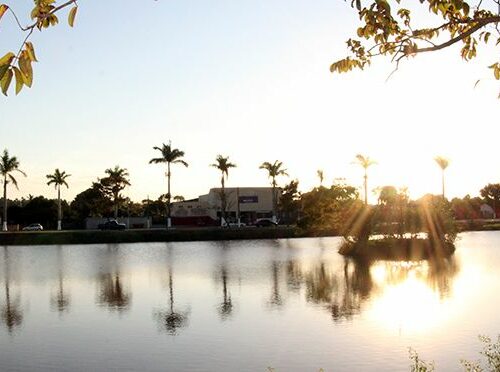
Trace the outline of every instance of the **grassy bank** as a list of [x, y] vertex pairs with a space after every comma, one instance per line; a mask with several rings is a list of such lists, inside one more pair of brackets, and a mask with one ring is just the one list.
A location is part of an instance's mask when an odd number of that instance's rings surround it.
[[190, 241], [231, 240], [260, 239], [269, 239], [290, 238], [300, 236], [299, 232], [294, 227], [278, 227], [276, 228], [252, 228], [232, 229], [210, 228], [174, 229], [169, 230], [159, 229], [144, 230], [108, 231], [86, 230], [29, 232], [16, 232], [0, 233], [0, 245], [48, 245], [71, 244], [95, 244], [118, 243], [153, 242]]

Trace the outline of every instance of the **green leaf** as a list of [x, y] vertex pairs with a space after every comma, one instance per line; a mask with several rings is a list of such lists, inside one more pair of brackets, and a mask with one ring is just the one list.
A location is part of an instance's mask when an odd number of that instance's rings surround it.
[[74, 23], [78, 8], [77, 6], [76, 6], [72, 8], [69, 13], [68, 20], [69, 25], [72, 27], [74, 26]]
[[32, 86], [33, 76], [33, 72], [31, 64], [31, 62], [27, 57], [25, 51], [24, 53], [24, 50], [19, 59], [19, 67], [22, 73], [24, 84], [30, 87]]
[[26, 42], [26, 48], [25, 48], [28, 54], [29, 58], [32, 62], [38, 62], [36, 58], [36, 57], [33, 45], [31, 42]]
[[10, 52], [1, 58], [0, 59], [0, 80], [2, 79], [7, 72], [8, 69], [11, 63], [15, 56], [12, 52]]
[[6, 54], [1, 58], [0, 59], [0, 66], [3, 65], [7, 64], [7, 65], [11, 63], [15, 56], [14, 53], [10, 52], [9, 52]]
[[16, 67], [14, 66], [13, 68], [14, 70], [16, 82], [16, 96], [22, 89], [24, 84], [24, 80], [22, 72]]
[[6, 12], [9, 8], [8, 6], [4, 4], [0, 4], [0, 21], [2, 17]]
[[2, 92], [5, 96], [7, 96], [7, 92], [9, 87], [12, 80], [13, 74], [12, 69], [9, 69], [7, 72], [0, 81], [0, 85]]

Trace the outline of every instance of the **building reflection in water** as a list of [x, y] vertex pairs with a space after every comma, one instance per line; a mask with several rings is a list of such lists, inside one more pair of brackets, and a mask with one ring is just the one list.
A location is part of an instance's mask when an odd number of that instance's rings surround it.
[[188, 326], [189, 316], [189, 310], [184, 311], [176, 309], [174, 303], [173, 276], [172, 248], [168, 244], [167, 248], [168, 262], [168, 276], [169, 298], [169, 307], [165, 309], [154, 311], [153, 315], [157, 322], [159, 330], [170, 335], [178, 335], [180, 329]]
[[64, 313], [69, 311], [70, 306], [71, 298], [70, 294], [65, 293], [64, 284], [65, 277], [64, 272], [64, 261], [62, 247], [57, 245], [57, 257], [58, 279], [58, 287], [56, 293], [51, 296], [50, 302], [52, 311], [57, 311], [61, 315]]
[[11, 263], [9, 255], [9, 248], [4, 246], [4, 273], [5, 275], [4, 280], [5, 302], [1, 308], [1, 317], [2, 323], [6, 326], [9, 333], [12, 334], [16, 329], [22, 325], [23, 317], [22, 311], [20, 303], [20, 297], [19, 295], [12, 297], [11, 292], [10, 284], [11, 278]]
[[105, 254], [103, 258], [102, 271], [98, 276], [98, 283], [99, 289], [97, 299], [97, 305], [108, 308], [108, 310], [122, 312], [126, 311], [130, 308], [131, 302], [131, 295], [127, 289], [123, 285], [120, 271], [119, 258], [119, 247], [115, 244], [109, 244], [106, 249]]

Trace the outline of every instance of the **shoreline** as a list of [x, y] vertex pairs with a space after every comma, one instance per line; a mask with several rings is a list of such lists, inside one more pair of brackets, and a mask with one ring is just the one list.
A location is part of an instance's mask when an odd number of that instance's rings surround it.
[[[279, 226], [277, 227], [253, 228], [222, 228], [218, 227], [206, 228], [173, 228], [169, 230], [163, 229], [132, 229], [123, 231], [75, 230], [31, 232], [0, 232], [0, 245], [6, 246], [53, 245], [127, 243], [154, 242], [174, 242], [236, 240], [281, 239], [291, 238], [341, 236], [334, 231], [308, 232], [293, 226]], [[459, 232], [476, 231], [500, 231], [500, 225], [470, 224], [458, 224]]]
[[8, 246], [51, 245], [92, 244], [125, 243], [156, 242], [206, 241], [233, 240], [280, 239], [308, 236], [294, 227], [260, 228], [217, 228], [173, 228], [169, 230], [165, 229], [133, 229], [121, 231], [79, 230], [28, 232], [6, 232], [0, 233], [0, 245]]

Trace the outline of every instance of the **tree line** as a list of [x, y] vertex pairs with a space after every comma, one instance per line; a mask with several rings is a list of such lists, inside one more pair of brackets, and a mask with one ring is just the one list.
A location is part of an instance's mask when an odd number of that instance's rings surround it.
[[[19, 160], [5, 149], [0, 159], [0, 175], [3, 179], [3, 202], [2, 229], [7, 231], [7, 221], [23, 225], [38, 222], [49, 228], [61, 229], [63, 216], [65, 220], [65, 226], [69, 228], [82, 228], [86, 217], [148, 216], [153, 218], [154, 222], [171, 226], [171, 212], [172, 200], [180, 201], [185, 199], [179, 195], [172, 197], [171, 188], [172, 167], [175, 165], [190, 166], [184, 159], [184, 151], [172, 147], [171, 142], [153, 147], [159, 156], [152, 158], [148, 164], [166, 164], [167, 192], [155, 200], [133, 201], [123, 195], [123, 190], [131, 185], [128, 170], [117, 165], [104, 171], [104, 177], [98, 179], [87, 189], [78, 194], [70, 203], [61, 199], [61, 187], [69, 187], [68, 181], [72, 175], [59, 169], [46, 176], [48, 186], [53, 185], [57, 191], [57, 198], [55, 202], [42, 196], [24, 198], [8, 201], [8, 185], [18, 188], [17, 175], [28, 176], [21, 170]], [[360, 199], [359, 191], [356, 187], [342, 183], [334, 183], [328, 187], [323, 186], [325, 176], [323, 170], [316, 170], [320, 185], [307, 192], [299, 193], [299, 181], [295, 179], [279, 188], [278, 178], [290, 176], [282, 161], [263, 162], [259, 168], [266, 171], [272, 188], [272, 213], [274, 219], [280, 219], [284, 224], [298, 224], [309, 229], [337, 229], [341, 221], [349, 220], [351, 214], [363, 204], [368, 206], [368, 169], [377, 162], [367, 156], [357, 153], [354, 163], [363, 169], [363, 181], [364, 203]], [[457, 219], [471, 219], [481, 217], [481, 205], [485, 203], [491, 206], [494, 212], [500, 205], [500, 184], [487, 184], [480, 192], [481, 197], [453, 198], [449, 205]], [[210, 166], [219, 171], [221, 176], [219, 193], [221, 205], [221, 217], [225, 219], [228, 207], [225, 186], [230, 170], [238, 166], [227, 157], [219, 154]], [[391, 200], [399, 199], [409, 200], [406, 189], [397, 190], [392, 185], [374, 189], [379, 195], [378, 203], [386, 204]], [[449, 164], [449, 160], [443, 157], [436, 157], [435, 161], [442, 171], [442, 198], [445, 199], [445, 171]]]

